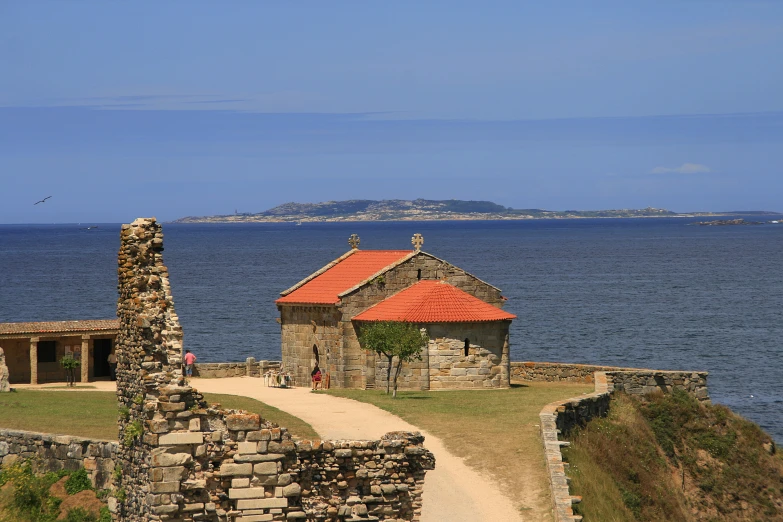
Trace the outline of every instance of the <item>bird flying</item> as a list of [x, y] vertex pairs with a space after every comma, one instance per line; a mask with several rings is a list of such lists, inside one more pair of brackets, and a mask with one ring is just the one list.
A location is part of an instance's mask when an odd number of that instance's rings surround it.
[[36, 205], [40, 203], [44, 203], [47, 200], [51, 198], [51, 196], [48, 196], [41, 200], [40, 200], [33, 204]]

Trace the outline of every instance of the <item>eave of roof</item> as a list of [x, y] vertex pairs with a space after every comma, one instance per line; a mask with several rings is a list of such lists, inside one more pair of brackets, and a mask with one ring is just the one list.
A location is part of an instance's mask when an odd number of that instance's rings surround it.
[[119, 319], [106, 319], [104, 320], [53, 321], [44, 322], [0, 323], [0, 336], [6, 337], [45, 334], [56, 334], [88, 332], [105, 332], [118, 331], [120, 327]]
[[356, 315], [351, 320], [372, 322], [381, 321], [401, 321], [417, 323], [469, 323], [507, 321], [514, 320], [516, 316], [490, 304], [444, 281], [422, 280]]

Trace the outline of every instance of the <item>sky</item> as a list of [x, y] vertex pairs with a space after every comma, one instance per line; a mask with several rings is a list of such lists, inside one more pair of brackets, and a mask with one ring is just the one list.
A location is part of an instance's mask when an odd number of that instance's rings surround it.
[[283, 203], [354, 199], [484, 199], [515, 208], [594, 209], [657, 207], [678, 211], [783, 210], [783, 2], [701, 0], [549, 3], [494, 2], [258, 2], [154, 1], [116, 2], [4, 0], [0, 10], [0, 223], [128, 222], [142, 215], [169, 221], [183, 216], [259, 212]]

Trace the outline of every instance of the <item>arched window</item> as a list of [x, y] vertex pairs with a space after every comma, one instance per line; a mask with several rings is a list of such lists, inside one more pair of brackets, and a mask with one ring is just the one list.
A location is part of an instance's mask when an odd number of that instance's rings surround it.
[[316, 346], [314, 343], [313, 348], [313, 354], [315, 358], [316, 364], [319, 364], [320, 362], [318, 350], [317, 344]]
[[470, 341], [467, 337], [464, 342], [464, 355], [467, 357], [469, 354]]

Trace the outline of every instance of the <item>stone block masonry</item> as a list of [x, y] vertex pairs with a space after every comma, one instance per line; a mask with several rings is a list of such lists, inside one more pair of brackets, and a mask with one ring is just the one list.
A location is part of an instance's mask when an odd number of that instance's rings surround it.
[[280, 361], [269, 361], [265, 360], [257, 361], [252, 356], [244, 362], [198, 363], [194, 364], [193, 373], [193, 377], [208, 378], [218, 378], [248, 376], [251, 377], [262, 377], [265, 372], [269, 370], [279, 370], [281, 366]]
[[78, 437], [14, 430], [0, 429], [0, 468], [7, 467], [21, 460], [30, 460], [35, 471], [41, 473], [64, 470], [73, 471], [83, 468], [87, 470], [93, 486], [98, 490], [110, 488], [118, 447], [116, 442], [93, 440]]
[[[153, 520], [203, 521], [226, 521], [238, 519], [244, 522], [294, 520], [342, 521], [379, 520], [418, 521], [425, 473], [434, 466], [434, 456], [423, 447], [423, 437], [416, 433], [391, 432], [377, 441], [295, 441], [286, 430], [264, 420], [257, 414], [206, 406], [202, 395], [188, 385], [181, 372], [182, 332], [175, 313], [166, 268], [162, 260], [162, 231], [155, 219], [139, 219], [122, 228], [119, 261], [119, 302], [120, 332], [117, 338], [119, 421], [118, 461], [123, 471], [115, 499], [109, 504], [115, 520], [137, 522]], [[257, 372], [261, 364], [249, 361], [245, 365], [245, 374]]]

